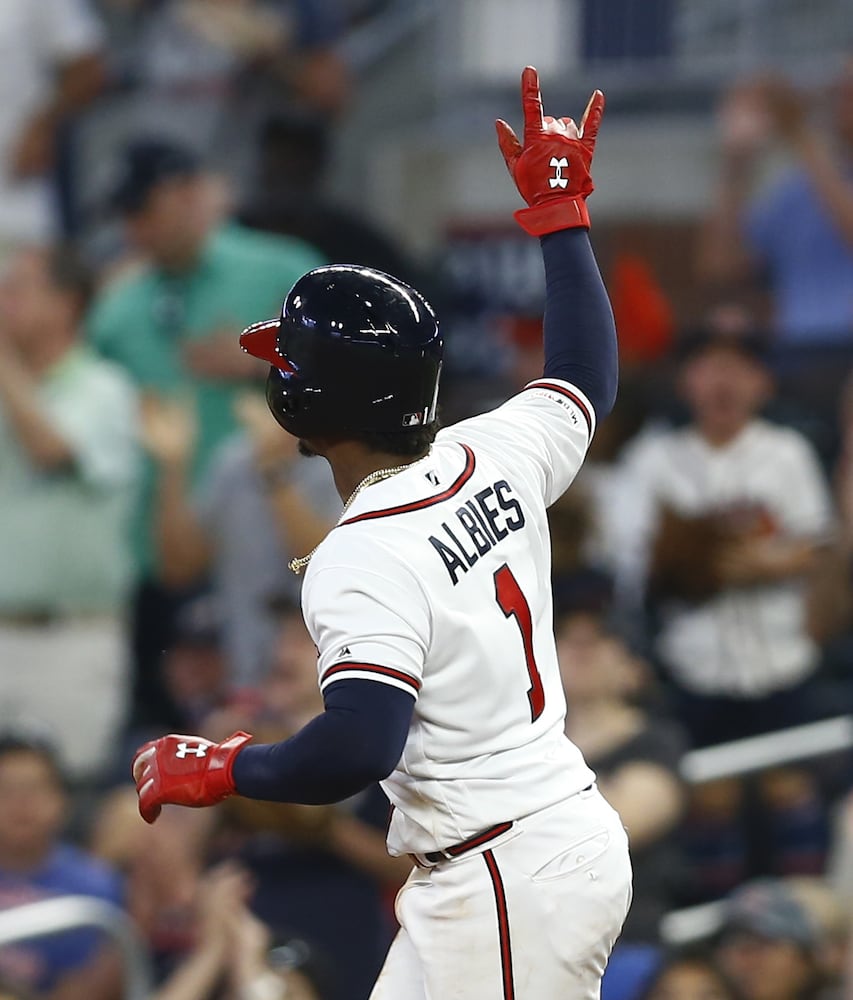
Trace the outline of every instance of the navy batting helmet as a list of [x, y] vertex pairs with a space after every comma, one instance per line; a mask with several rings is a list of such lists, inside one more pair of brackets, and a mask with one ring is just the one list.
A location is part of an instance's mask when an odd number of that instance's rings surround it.
[[277, 421], [289, 432], [299, 437], [346, 433], [403, 431], [431, 423], [435, 416], [443, 344], [433, 309], [416, 290], [381, 271], [354, 265], [333, 265], [312, 269], [297, 281], [285, 299], [280, 318], [252, 325], [239, 338], [244, 351], [271, 364], [267, 385], [267, 402]]

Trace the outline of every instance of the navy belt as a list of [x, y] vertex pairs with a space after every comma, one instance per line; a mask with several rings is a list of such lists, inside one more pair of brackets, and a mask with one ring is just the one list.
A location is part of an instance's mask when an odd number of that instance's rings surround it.
[[488, 843], [511, 829], [514, 821], [506, 821], [493, 826], [460, 843], [443, 850], [409, 855], [416, 864], [420, 864], [421, 857], [430, 864], [436, 864], [444, 860], [451, 860], [469, 851]]

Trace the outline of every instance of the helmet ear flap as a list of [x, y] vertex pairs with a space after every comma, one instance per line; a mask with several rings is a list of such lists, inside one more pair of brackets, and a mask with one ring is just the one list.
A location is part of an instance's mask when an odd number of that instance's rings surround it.
[[280, 369], [271, 366], [267, 379], [265, 393], [268, 406], [275, 419], [283, 429], [298, 436], [302, 436], [295, 424], [299, 412], [298, 393], [294, 393], [292, 388], [288, 388], [286, 378]]

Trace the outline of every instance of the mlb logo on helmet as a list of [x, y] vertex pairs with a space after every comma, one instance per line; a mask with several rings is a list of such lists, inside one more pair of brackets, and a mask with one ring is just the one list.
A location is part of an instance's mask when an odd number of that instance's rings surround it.
[[404, 415], [402, 419], [402, 426], [407, 427], [420, 426], [424, 421], [424, 416], [423, 412], [419, 412], [415, 413], [409, 413]]

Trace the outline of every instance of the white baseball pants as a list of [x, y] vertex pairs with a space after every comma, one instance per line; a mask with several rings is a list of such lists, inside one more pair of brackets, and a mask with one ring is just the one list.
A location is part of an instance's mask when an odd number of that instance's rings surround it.
[[612, 947], [621, 929], [631, 900], [631, 875], [627, 837], [617, 814], [594, 787], [515, 823], [511, 830], [480, 848], [430, 867], [416, 867], [396, 898], [396, 913], [401, 926], [369, 1000], [598, 1000], [600, 983]]

